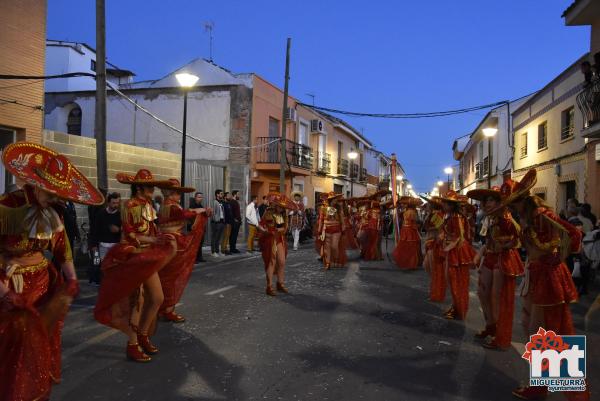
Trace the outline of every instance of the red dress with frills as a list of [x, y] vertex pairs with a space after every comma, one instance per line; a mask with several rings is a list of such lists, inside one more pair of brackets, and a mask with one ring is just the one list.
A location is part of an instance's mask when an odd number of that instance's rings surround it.
[[421, 256], [421, 239], [418, 231], [416, 209], [410, 208], [403, 213], [403, 221], [398, 241], [395, 248], [392, 253], [392, 256], [397, 266], [402, 269], [415, 269], [419, 267]]
[[379, 260], [380, 258], [379, 242], [380, 228], [380, 211], [379, 206], [375, 208], [369, 208], [366, 213], [366, 220], [361, 229], [360, 239], [361, 241], [361, 257], [365, 260]]
[[[72, 260], [71, 249], [64, 229], [52, 232], [50, 238], [44, 239], [29, 238], [27, 231], [21, 227], [27, 212], [38, 207], [31, 187], [25, 186], [24, 190], [11, 193], [0, 198], [0, 254], [4, 263], [11, 259], [25, 258], [40, 261], [34, 264], [26, 265], [21, 263], [9, 279], [4, 268], [0, 269], [0, 279], [14, 291], [16, 277], [21, 275], [23, 282], [22, 294], [32, 305], [31, 309], [18, 309], [8, 310], [0, 305], [0, 400], [4, 401], [44, 399], [49, 396], [52, 383], [59, 383], [61, 375], [61, 334], [69, 301], [65, 299], [63, 288], [63, 277], [52, 262], [59, 264]], [[53, 262], [48, 261], [43, 255], [44, 250], [49, 250], [53, 256]]]
[[[180, 300], [184, 290], [189, 281], [196, 258], [196, 255], [204, 235], [207, 219], [207, 214], [198, 214], [192, 211], [183, 209], [180, 204], [171, 200], [167, 200], [160, 210], [158, 223], [160, 231], [165, 234], [170, 234], [174, 236], [177, 244], [177, 252], [175, 257], [163, 268], [159, 271], [159, 275], [164, 295], [164, 301], [161, 307], [161, 312], [176, 305]], [[193, 222], [190, 233], [186, 234], [183, 232], [187, 221], [193, 219]]]
[[[122, 225], [122, 241], [111, 248], [103, 260], [101, 265], [103, 276], [94, 312], [97, 321], [108, 326], [124, 331], [130, 328], [137, 330], [140, 315], [143, 304], [143, 295], [142, 284], [153, 274], [161, 270], [167, 263], [174, 250], [170, 241], [173, 236], [161, 237], [154, 222], [156, 215], [152, 206], [148, 200], [135, 197], [127, 201], [123, 210]], [[161, 241], [154, 244], [140, 243], [137, 238], [138, 234], [157, 238]]]
[[287, 220], [285, 214], [278, 214], [269, 209], [267, 210], [259, 222], [260, 226], [267, 230], [264, 232], [259, 232], [259, 243], [264, 264], [265, 271], [276, 256], [278, 245], [282, 244], [284, 251], [284, 258], [287, 258], [288, 250], [286, 237], [287, 227]]

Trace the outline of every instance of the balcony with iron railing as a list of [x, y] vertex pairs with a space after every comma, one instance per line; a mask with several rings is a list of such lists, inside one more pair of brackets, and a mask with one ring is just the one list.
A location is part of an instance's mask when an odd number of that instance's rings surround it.
[[360, 168], [358, 180], [360, 182], [367, 182], [368, 180], [368, 175], [367, 170], [366, 168], [362, 168], [361, 170]]
[[337, 168], [337, 174], [339, 175], [343, 175], [348, 176], [349, 172], [349, 164], [348, 160], [344, 159], [338, 159]]
[[350, 178], [355, 179], [355, 180], [358, 179], [360, 167], [358, 164], [352, 163], [351, 164], [351, 173]]
[[331, 172], [331, 157], [330, 153], [318, 152], [317, 157], [317, 161], [316, 172], [322, 174], [330, 174]]
[[586, 85], [578, 95], [576, 99], [578, 107], [582, 114], [583, 118], [583, 127], [582, 136], [587, 137], [600, 137], [600, 78]]
[[482, 162], [478, 162], [475, 166], [475, 178], [478, 180], [483, 178], [483, 164]]
[[388, 174], [384, 174], [379, 176], [379, 188], [381, 188], [388, 189], [390, 185], [390, 175]]
[[[286, 164], [291, 168], [303, 170], [309, 170], [303, 174], [310, 174], [313, 164], [313, 153], [311, 148], [307, 146], [289, 140], [270, 143], [277, 138], [269, 137], [258, 137], [256, 143], [257, 147], [255, 152], [256, 160], [256, 168], [259, 169], [273, 170], [278, 169], [281, 159], [281, 146], [285, 142], [286, 156]], [[297, 172], [302, 173], [302, 171]]]
[[574, 134], [574, 125], [572, 121], [570, 124], [562, 127], [561, 130], [561, 141], [571, 138]]
[[487, 177], [490, 171], [489, 161], [489, 157], [485, 157], [483, 163], [483, 177]]

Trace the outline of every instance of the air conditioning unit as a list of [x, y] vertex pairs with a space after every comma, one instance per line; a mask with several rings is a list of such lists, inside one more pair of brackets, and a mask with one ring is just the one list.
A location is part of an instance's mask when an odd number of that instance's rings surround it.
[[295, 108], [289, 107], [288, 106], [286, 113], [286, 120], [294, 122], [297, 121], [297, 111]]
[[324, 125], [322, 120], [318, 119], [313, 119], [315, 120], [311, 120], [311, 132], [314, 133], [324, 133], [325, 131]]

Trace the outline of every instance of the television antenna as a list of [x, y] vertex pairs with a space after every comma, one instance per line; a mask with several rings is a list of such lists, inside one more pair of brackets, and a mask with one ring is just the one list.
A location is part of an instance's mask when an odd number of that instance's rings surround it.
[[213, 54], [212, 56], [213, 50], [213, 33], [214, 25], [215, 25], [213, 21], [207, 21], [205, 22], [204, 23], [204, 31], [209, 33], [209, 61], [213, 63]]

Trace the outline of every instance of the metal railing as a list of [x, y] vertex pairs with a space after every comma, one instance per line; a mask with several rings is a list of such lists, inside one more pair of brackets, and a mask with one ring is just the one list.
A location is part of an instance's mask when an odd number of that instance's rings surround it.
[[362, 182], [364, 182], [368, 180], [368, 175], [367, 170], [366, 168], [362, 168], [360, 171], [359, 177], [359, 181]]
[[316, 171], [319, 173], [326, 174], [330, 174], [331, 170], [331, 157], [330, 153], [318, 152], [317, 159], [317, 167]]
[[586, 129], [598, 122], [600, 122], [600, 80], [596, 80], [585, 86], [583, 90], [578, 95], [576, 99], [579, 108], [583, 116], [583, 128]]
[[485, 157], [483, 163], [483, 176], [487, 176], [489, 174], [490, 170], [489, 161], [489, 157]]
[[561, 128], [561, 140], [564, 140], [569, 138], [573, 136], [574, 134], [574, 124], [572, 123], [568, 125]]
[[[313, 153], [310, 147], [287, 140], [285, 141], [286, 151], [286, 162], [291, 166], [312, 170], [313, 160]], [[256, 163], [280, 163], [281, 157], [281, 151], [282, 141], [274, 142], [276, 143], [266, 144], [277, 138], [269, 137], [258, 137], [256, 145], [259, 146], [256, 150]]]
[[337, 168], [337, 174], [342, 175], [346, 175], [346, 177], [349, 173], [349, 164], [348, 160], [344, 159], [338, 159]]
[[483, 164], [482, 162], [478, 162], [475, 166], [475, 178], [478, 179], [479, 179], [483, 178]]
[[358, 179], [360, 167], [358, 164], [351, 164], [352, 168], [351, 169], [351, 178], [356, 179]]

